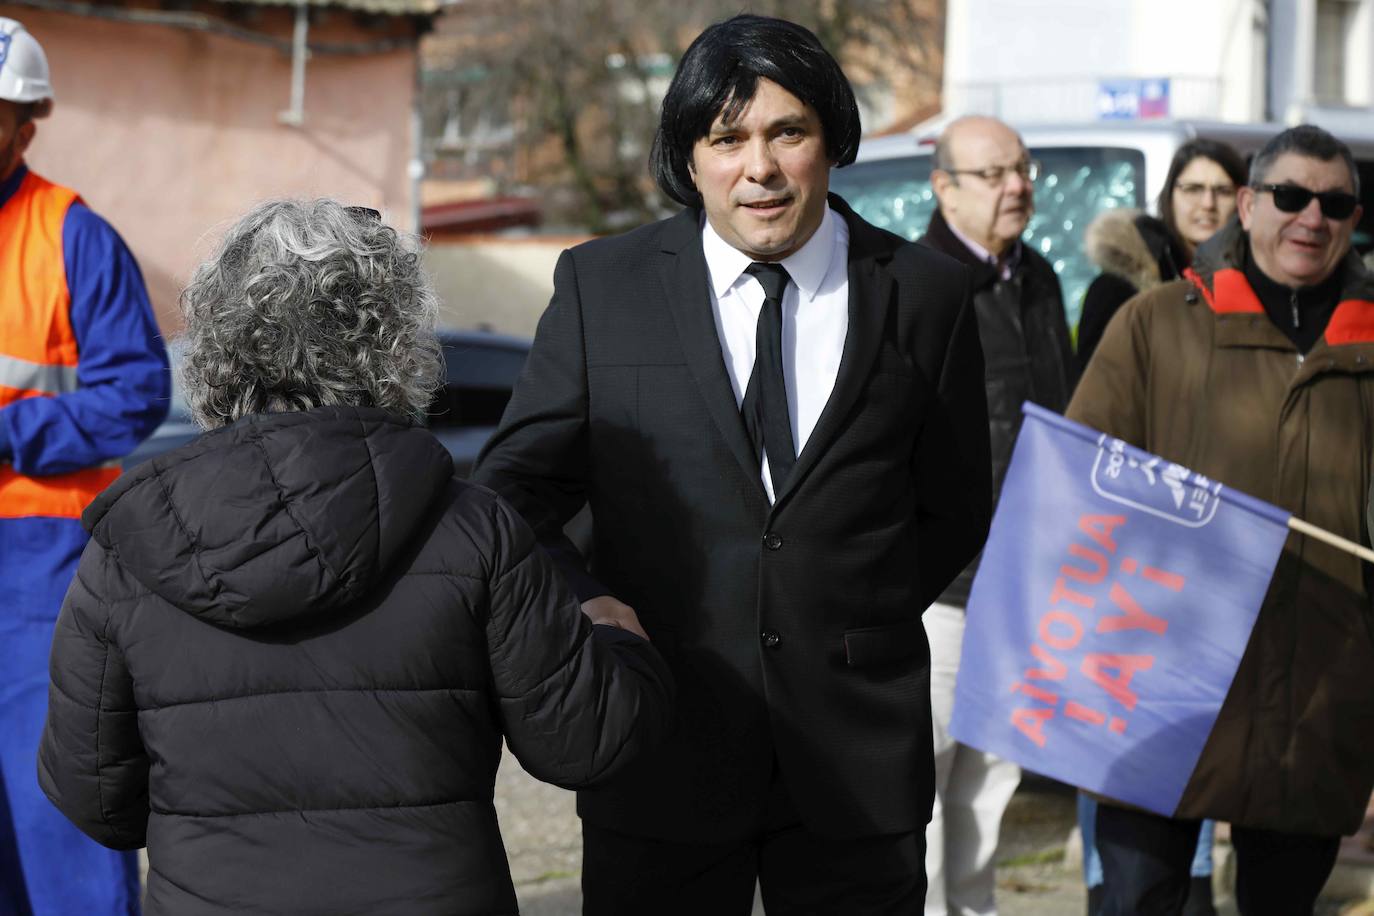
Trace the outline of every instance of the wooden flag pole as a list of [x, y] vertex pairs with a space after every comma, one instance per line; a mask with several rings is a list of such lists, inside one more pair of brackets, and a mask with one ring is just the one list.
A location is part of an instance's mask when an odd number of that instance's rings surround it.
[[1333, 546], [1351, 553], [1368, 562], [1374, 563], [1374, 550], [1363, 546], [1313, 525], [1295, 517], [1290, 517], [1288, 523], [1289, 528], [1299, 533], [1313, 537]]

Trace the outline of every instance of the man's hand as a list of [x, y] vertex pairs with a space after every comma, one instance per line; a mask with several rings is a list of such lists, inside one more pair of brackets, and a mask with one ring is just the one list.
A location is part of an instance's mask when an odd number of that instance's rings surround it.
[[613, 626], [628, 630], [648, 640], [648, 635], [642, 627], [635, 612], [631, 607], [608, 595], [603, 595], [582, 603], [581, 610], [593, 623]]

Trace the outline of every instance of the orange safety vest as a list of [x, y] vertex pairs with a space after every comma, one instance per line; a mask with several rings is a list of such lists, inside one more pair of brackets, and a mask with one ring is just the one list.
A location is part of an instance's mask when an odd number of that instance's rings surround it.
[[[78, 344], [70, 323], [70, 292], [67, 284], [62, 239], [64, 217], [79, 195], [29, 172], [10, 199], [0, 206], [0, 408], [24, 398], [56, 396], [77, 389]], [[29, 476], [18, 473], [10, 462], [0, 462], [0, 518], [39, 516], [77, 518], [98, 493], [116, 479], [121, 471], [116, 463], [57, 475]]]

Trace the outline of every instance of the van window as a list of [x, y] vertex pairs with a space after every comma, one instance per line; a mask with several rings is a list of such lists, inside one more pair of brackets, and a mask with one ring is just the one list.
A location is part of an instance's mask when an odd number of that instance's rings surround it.
[[1360, 181], [1360, 190], [1363, 215], [1352, 236], [1352, 244], [1362, 255], [1374, 249], [1374, 160], [1357, 160], [1356, 164]]
[[[1076, 327], [1084, 292], [1099, 271], [1082, 253], [1083, 230], [1099, 211], [1113, 207], [1144, 207], [1144, 154], [1135, 149], [1103, 147], [1043, 147], [1030, 150], [1042, 169], [1035, 190], [1036, 212], [1022, 238], [1054, 266], [1062, 285], [1070, 328]], [[923, 234], [936, 205], [930, 185], [931, 155], [924, 155], [860, 162], [832, 172], [830, 187], [869, 222], [913, 240]]]

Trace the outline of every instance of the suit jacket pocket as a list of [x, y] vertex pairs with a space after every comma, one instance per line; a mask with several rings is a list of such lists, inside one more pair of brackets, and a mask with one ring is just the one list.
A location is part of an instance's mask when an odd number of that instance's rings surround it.
[[912, 620], [890, 625], [846, 630], [843, 639], [846, 661], [849, 667], [856, 668], [870, 667], [919, 658], [922, 663], [928, 665], [928, 646], [922, 622], [919, 617]]

